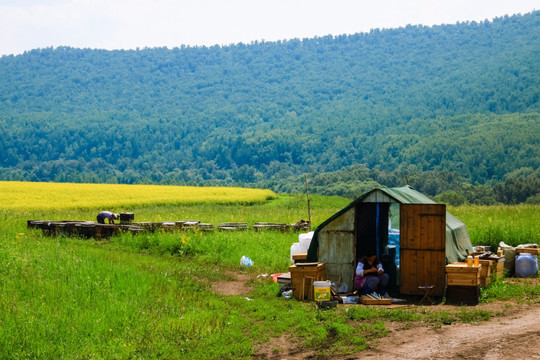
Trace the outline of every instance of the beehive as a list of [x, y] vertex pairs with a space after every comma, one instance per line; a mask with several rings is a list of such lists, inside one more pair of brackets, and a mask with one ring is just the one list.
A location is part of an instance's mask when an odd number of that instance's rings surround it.
[[289, 269], [291, 276], [291, 283], [294, 297], [299, 300], [306, 300], [313, 296], [313, 281], [318, 281], [325, 280], [325, 274], [326, 264], [322, 263], [297, 263], [290, 266]]
[[454, 263], [452, 264], [446, 265], [447, 285], [452, 286], [476, 286], [480, 285], [480, 272], [482, 265], [478, 266], [468, 266], [467, 263]]

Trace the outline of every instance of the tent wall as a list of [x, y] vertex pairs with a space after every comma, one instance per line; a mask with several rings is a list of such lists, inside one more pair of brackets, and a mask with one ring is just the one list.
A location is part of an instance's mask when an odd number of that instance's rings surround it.
[[356, 250], [355, 213], [355, 208], [353, 207], [336, 218], [318, 233], [319, 249], [319, 261], [326, 264], [325, 274], [327, 279], [331, 279], [334, 276], [341, 276], [342, 282], [347, 284], [350, 290], [353, 286], [356, 261], [355, 256]]

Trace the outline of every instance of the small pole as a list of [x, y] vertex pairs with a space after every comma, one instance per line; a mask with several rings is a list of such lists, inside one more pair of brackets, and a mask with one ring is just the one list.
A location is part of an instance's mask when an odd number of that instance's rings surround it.
[[305, 184], [307, 199], [308, 215], [309, 227], [309, 231], [311, 231], [311, 220], [310, 203], [310, 199], [308, 189], [307, 175], [305, 175]]

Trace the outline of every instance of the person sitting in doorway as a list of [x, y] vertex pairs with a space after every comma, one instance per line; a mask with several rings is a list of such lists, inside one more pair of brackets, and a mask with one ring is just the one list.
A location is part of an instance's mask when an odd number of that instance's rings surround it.
[[355, 289], [359, 290], [363, 294], [369, 294], [375, 292], [385, 296], [389, 280], [389, 276], [385, 273], [380, 260], [378, 258], [374, 249], [369, 249], [366, 253], [366, 255], [359, 260], [356, 270], [354, 281]]
[[97, 216], [97, 222], [101, 224], [105, 224], [105, 219], [108, 219], [108, 223], [110, 224], [114, 224], [114, 220], [118, 219], [120, 215], [109, 211], [101, 211]]

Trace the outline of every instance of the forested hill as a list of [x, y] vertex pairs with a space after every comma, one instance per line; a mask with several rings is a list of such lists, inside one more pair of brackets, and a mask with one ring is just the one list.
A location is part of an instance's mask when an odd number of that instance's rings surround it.
[[63, 47], [32, 50], [21, 55], [0, 57], [0, 180], [178, 183], [245, 183], [272, 184], [288, 190], [287, 181], [306, 173], [332, 172], [356, 164], [391, 173], [411, 176], [424, 172], [455, 174], [468, 183], [481, 184], [502, 181], [509, 172], [536, 173], [540, 165], [540, 11], [488, 21], [428, 27], [414, 26], [349, 35], [225, 46], [161, 48], [109, 51]]

